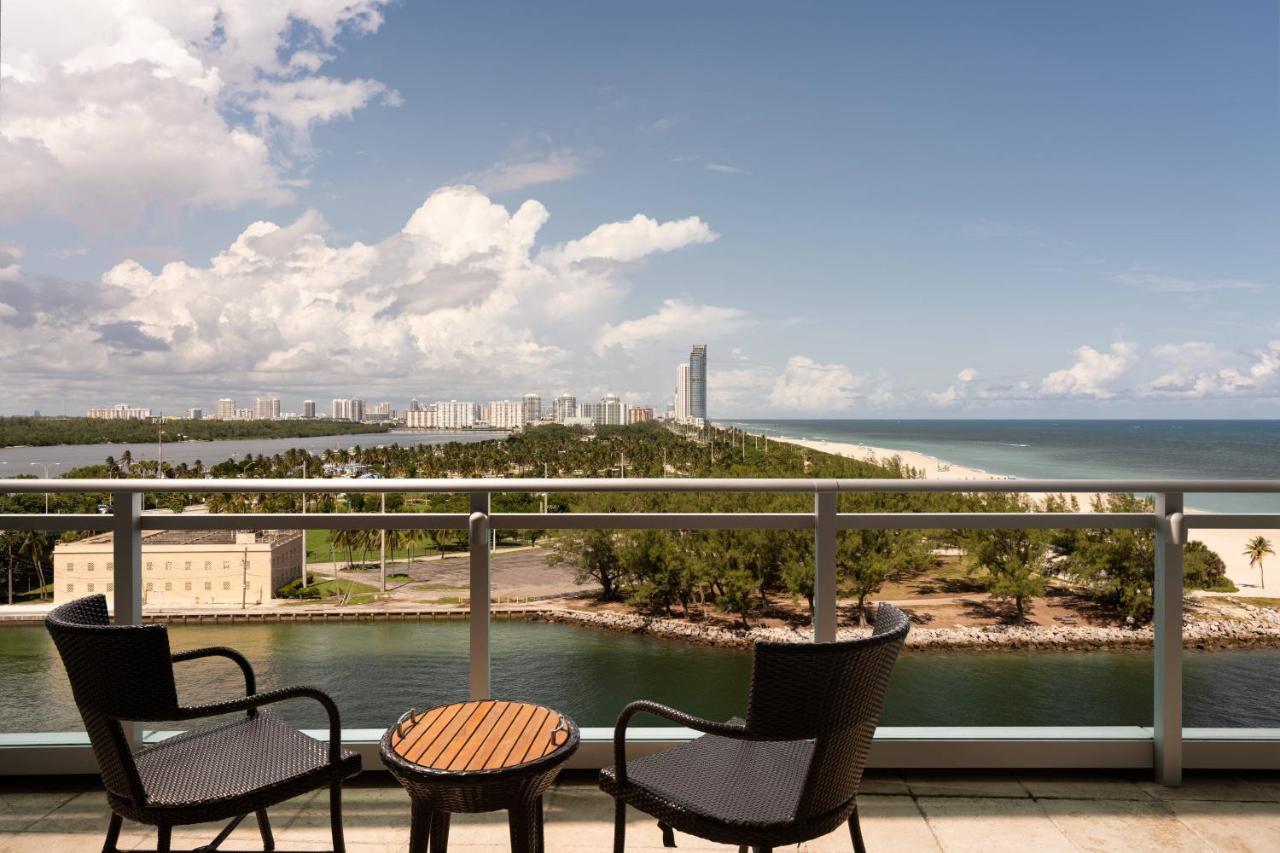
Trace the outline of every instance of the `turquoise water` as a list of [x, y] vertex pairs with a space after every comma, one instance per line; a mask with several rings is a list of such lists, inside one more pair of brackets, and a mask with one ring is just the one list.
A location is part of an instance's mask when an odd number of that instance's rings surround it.
[[[753, 432], [767, 430], [770, 435], [851, 443], [922, 452], [956, 464], [1024, 478], [1091, 478], [1280, 479], [1280, 420], [820, 420], [757, 420], [725, 421]], [[1190, 506], [1228, 512], [1280, 512], [1280, 495], [1215, 495], [1188, 493]]]
[[[882, 723], [896, 726], [1149, 725], [1151, 721], [1151, 655], [1144, 652], [954, 652], [908, 653], [899, 660], [888, 694]], [[750, 653], [555, 624], [498, 621], [493, 627], [492, 685], [496, 696], [543, 702], [565, 711], [583, 726], [610, 726], [624, 703], [640, 697], [658, 700], [717, 720], [743, 713], [750, 669]], [[257, 668], [260, 689], [296, 684], [312, 684], [333, 693], [348, 728], [385, 727], [406, 709], [466, 698], [468, 625], [463, 622], [366, 622], [172, 626], [174, 649], [227, 644], [244, 652]], [[1185, 725], [1220, 727], [1280, 727], [1280, 649], [1187, 653], [1185, 659]], [[43, 626], [0, 628], [0, 731], [60, 731], [81, 729], [61, 664]], [[227, 661], [178, 664], [180, 696], [187, 704], [228, 697], [236, 691], [240, 673]], [[300, 724], [319, 727], [323, 721], [316, 705], [296, 701], [282, 707], [286, 716]]]

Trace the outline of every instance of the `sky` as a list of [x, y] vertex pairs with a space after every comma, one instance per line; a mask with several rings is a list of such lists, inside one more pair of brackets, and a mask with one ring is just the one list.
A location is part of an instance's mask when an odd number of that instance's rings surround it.
[[709, 414], [713, 417], [1280, 417], [1280, 14], [1272, 0], [874, 3], [432, 3], [373, 0], [5, 0], [0, 18], [0, 412], [62, 414], [122, 401], [167, 412], [272, 394], [296, 412], [304, 399], [496, 399], [570, 392], [587, 401], [609, 392], [662, 410], [671, 398], [675, 367], [694, 342], [709, 345]]

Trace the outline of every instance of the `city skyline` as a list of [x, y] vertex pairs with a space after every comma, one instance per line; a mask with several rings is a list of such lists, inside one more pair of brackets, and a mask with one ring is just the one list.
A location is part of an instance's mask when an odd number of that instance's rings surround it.
[[978, 11], [936, 0], [915, 7], [845, 4], [794, 12], [763, 4], [659, 7], [681, 19], [681, 39], [668, 39], [655, 10], [502, 3], [492, 16], [372, 0], [225, 6], [104, 0], [79, 7], [15, 0], [3, 4], [5, 120], [0, 129], [0, 303], [0, 359], [6, 366], [3, 412], [71, 412], [112, 399], [171, 399], [186, 407], [270, 390], [323, 401], [338, 376], [369, 397], [385, 397], [428, 376], [440, 396], [498, 398], [524, 386], [656, 400], [670, 392], [671, 368], [692, 336], [716, 347], [708, 404], [722, 417], [1209, 417], [1280, 413], [1280, 294], [1276, 274], [1276, 4], [1242, 0], [1229, 13], [1192, 0], [1114, 4], [1093, 0], [1060, 7], [995, 0]]

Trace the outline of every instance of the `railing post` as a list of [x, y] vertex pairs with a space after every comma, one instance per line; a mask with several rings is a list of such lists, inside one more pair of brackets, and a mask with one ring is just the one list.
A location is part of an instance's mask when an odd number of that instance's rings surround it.
[[113, 492], [112, 497], [113, 571], [113, 623], [122, 625], [142, 624], [142, 609], [141, 542], [142, 494], [135, 492]]
[[488, 699], [490, 695], [490, 619], [491, 573], [489, 528], [490, 496], [488, 492], [471, 493], [469, 529], [470, 585], [470, 655], [470, 698], [474, 700]]
[[[136, 625], [142, 623], [142, 529], [141, 525], [143, 504], [142, 494], [137, 492], [120, 491], [112, 493], [112, 512], [111, 523], [113, 550], [113, 602], [113, 623], [119, 625]], [[132, 747], [136, 748], [142, 744], [144, 737], [142, 723], [132, 722], [124, 725], [125, 736]]]
[[837, 538], [837, 493], [833, 487], [819, 486], [815, 499], [814, 600], [814, 642], [833, 642], [836, 638], [837, 614], [837, 567], [836, 560]]
[[1180, 786], [1182, 778], [1182, 637], [1184, 535], [1182, 493], [1160, 493], [1155, 496], [1156, 530], [1155, 539], [1154, 626], [1154, 769], [1156, 780], [1166, 786]]

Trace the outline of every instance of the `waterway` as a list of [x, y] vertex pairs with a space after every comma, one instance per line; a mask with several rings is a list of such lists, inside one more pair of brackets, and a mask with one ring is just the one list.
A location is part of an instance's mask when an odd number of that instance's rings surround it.
[[469, 443], [504, 438], [506, 432], [470, 431], [448, 432], [391, 431], [380, 433], [288, 438], [169, 442], [160, 447], [155, 443], [117, 443], [0, 448], [0, 477], [9, 477], [37, 472], [31, 463], [58, 464], [50, 473], [56, 476], [78, 467], [100, 464], [109, 456], [119, 460], [127, 449], [136, 461], [154, 461], [161, 452], [165, 461], [173, 464], [203, 462], [208, 466], [228, 460], [260, 455], [269, 457], [293, 448], [304, 449], [314, 454], [357, 446], [368, 447], [399, 445], [403, 446], [436, 445], [454, 442]]
[[[899, 660], [887, 697], [882, 724], [900, 726], [1151, 725], [1152, 655], [1145, 652], [1113, 651], [1083, 652], [909, 651]], [[610, 726], [623, 705], [636, 698], [655, 699], [716, 720], [744, 713], [751, 653], [558, 624], [497, 621], [492, 634], [492, 683], [495, 696], [552, 704], [586, 726]], [[465, 698], [468, 681], [468, 625], [464, 622], [364, 622], [170, 626], [174, 649], [226, 645], [242, 650], [256, 666], [260, 690], [300, 683], [319, 686], [335, 696], [346, 728], [385, 727], [405, 709]], [[1185, 725], [1193, 727], [1280, 727], [1280, 649], [1187, 652], [1184, 661]], [[63, 668], [43, 626], [0, 627], [0, 732], [81, 730]], [[194, 703], [233, 696], [240, 675], [231, 663], [216, 660], [178, 664], [180, 701]], [[299, 701], [279, 706], [294, 723], [320, 727], [324, 717], [315, 704]]]

